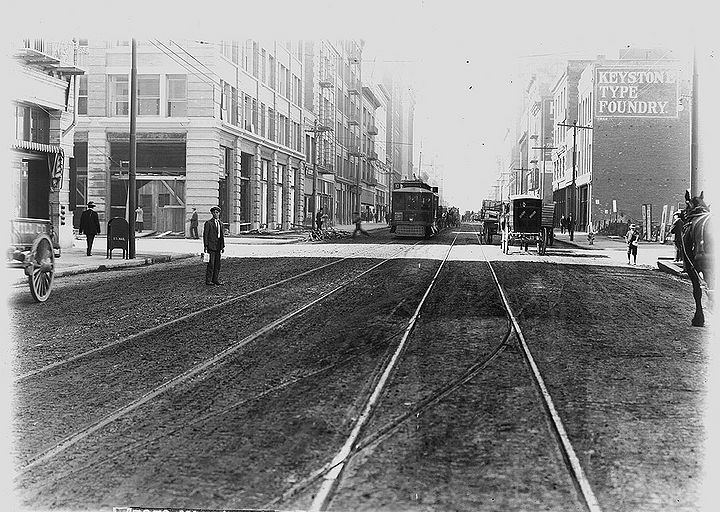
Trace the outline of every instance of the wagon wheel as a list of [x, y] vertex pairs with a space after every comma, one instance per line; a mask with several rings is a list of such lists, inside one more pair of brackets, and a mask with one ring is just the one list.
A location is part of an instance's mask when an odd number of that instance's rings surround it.
[[25, 271], [28, 276], [28, 280], [33, 299], [38, 302], [42, 302], [46, 301], [50, 294], [52, 287], [54, 276], [54, 254], [52, 242], [47, 235], [42, 235], [33, 242], [32, 250], [28, 259]]

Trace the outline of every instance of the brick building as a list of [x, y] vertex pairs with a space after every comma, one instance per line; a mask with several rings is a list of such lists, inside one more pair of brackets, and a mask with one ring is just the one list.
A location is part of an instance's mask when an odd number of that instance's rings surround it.
[[[593, 127], [577, 132], [576, 179], [577, 190], [576, 209], [577, 229], [586, 229], [590, 223], [596, 231], [613, 222], [637, 222], [643, 224], [645, 233], [660, 226], [664, 206], [676, 209], [690, 183], [690, 110], [681, 100], [690, 94], [690, 72], [688, 63], [666, 58], [667, 52], [626, 52], [622, 60], [596, 60], [583, 69], [578, 82], [578, 125]], [[562, 178], [567, 182], [567, 174]]]

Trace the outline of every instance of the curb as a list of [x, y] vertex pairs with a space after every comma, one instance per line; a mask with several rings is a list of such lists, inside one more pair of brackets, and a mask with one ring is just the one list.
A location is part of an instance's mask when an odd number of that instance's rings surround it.
[[679, 277], [688, 278], [687, 274], [683, 271], [681, 266], [679, 266], [672, 261], [668, 259], [669, 260], [658, 260], [657, 263], [658, 269], [663, 272], [678, 276]]
[[[146, 256], [111, 265], [101, 264], [97, 266], [81, 266], [74, 268], [59, 269], [55, 271], [54, 278], [98, 272], [106, 272], [118, 269], [137, 267], [161, 263], [166, 263], [171, 261], [197, 257], [197, 253], [186, 253], [175, 255], [164, 255]], [[25, 277], [11, 284], [15, 286], [27, 284], [27, 278]]]

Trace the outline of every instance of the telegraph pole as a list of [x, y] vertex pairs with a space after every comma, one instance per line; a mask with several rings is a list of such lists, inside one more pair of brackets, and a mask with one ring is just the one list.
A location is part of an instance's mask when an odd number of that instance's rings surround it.
[[690, 185], [692, 198], [698, 195], [702, 186], [699, 182], [698, 161], [698, 83], [697, 66], [696, 49], [694, 46], [693, 51], [692, 76], [691, 109], [691, 168]]
[[[571, 127], [573, 128], [573, 142], [572, 165], [572, 174], [571, 197], [571, 208], [570, 212], [573, 218], [573, 222], [577, 222], [576, 201], [576, 139], [577, 129], [593, 129], [589, 126], [578, 126], [576, 120], [571, 124], [558, 123], [558, 126]], [[574, 228], [570, 235], [570, 240], [573, 241]]]
[[546, 169], [545, 171], [546, 166], [545, 151], [548, 150], [557, 149], [556, 147], [543, 145], [539, 147], [533, 147], [530, 149], [537, 149], [542, 150], [543, 167], [542, 172], [542, 178], [540, 181], [540, 197], [544, 202], [544, 184]]
[[[362, 80], [362, 68], [361, 64], [362, 60], [362, 43], [359, 45], [360, 49], [357, 57], [358, 63], [358, 81], [357, 86], [359, 93], [359, 114], [360, 118], [358, 119], [359, 133], [359, 139], [358, 141], [360, 153], [362, 153], [362, 109], [363, 103]], [[361, 214], [361, 191], [362, 193], [360, 176], [361, 170], [361, 156], [357, 156], [357, 160], [356, 185], [357, 189], [356, 206], [356, 212], [359, 217]]]
[[128, 255], [129, 259], [134, 259], [136, 255], [135, 246], [135, 223], [136, 169], [136, 129], [137, 107], [137, 92], [136, 41], [133, 37], [131, 41], [131, 68], [130, 91], [130, 143], [128, 187], [128, 213], [127, 211], [129, 229], [128, 248]]

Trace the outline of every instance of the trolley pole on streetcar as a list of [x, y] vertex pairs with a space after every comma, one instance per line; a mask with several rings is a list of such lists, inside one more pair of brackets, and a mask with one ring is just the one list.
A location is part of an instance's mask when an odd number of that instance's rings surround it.
[[[570, 213], [572, 216], [573, 222], [577, 222], [576, 201], [576, 141], [577, 129], [593, 129], [589, 126], [578, 126], [576, 120], [571, 124], [558, 123], [558, 126], [569, 127], [573, 127], [573, 142], [572, 165], [572, 174], [571, 197], [571, 208]], [[570, 240], [573, 241], [574, 229], [570, 233]]]
[[136, 255], [135, 238], [135, 218], [136, 174], [136, 128], [137, 106], [137, 79], [136, 56], [136, 40], [132, 37], [131, 44], [131, 68], [130, 91], [130, 143], [128, 187], [128, 223], [129, 227], [128, 250], [128, 255], [129, 259], [134, 259]]

